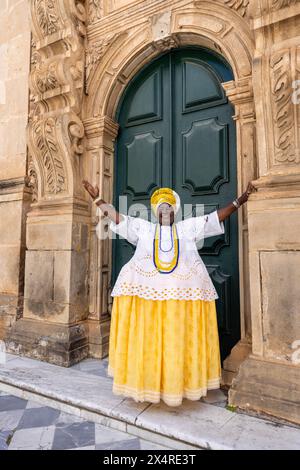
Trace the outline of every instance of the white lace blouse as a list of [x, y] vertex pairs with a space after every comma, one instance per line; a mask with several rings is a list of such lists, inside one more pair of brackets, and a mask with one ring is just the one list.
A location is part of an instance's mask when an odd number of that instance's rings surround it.
[[[202, 239], [224, 233], [224, 223], [219, 221], [217, 210], [209, 214], [197, 217], [192, 217], [176, 223], [179, 245], [179, 256], [176, 268], [171, 273], [162, 273], [156, 268], [153, 258], [153, 242], [155, 234], [156, 224], [143, 219], [122, 215], [123, 219], [118, 225], [111, 221], [109, 228], [114, 232], [127, 240], [136, 247], [135, 253], [128, 263], [123, 266], [120, 272], [111, 294], [112, 296], [135, 295], [146, 299], [159, 300], [175, 299], [182, 300], [213, 300], [219, 298], [202, 259], [199, 255], [196, 243]], [[161, 226], [161, 239], [159, 256], [161, 261], [169, 262], [174, 254], [172, 245], [171, 230], [170, 226]]]

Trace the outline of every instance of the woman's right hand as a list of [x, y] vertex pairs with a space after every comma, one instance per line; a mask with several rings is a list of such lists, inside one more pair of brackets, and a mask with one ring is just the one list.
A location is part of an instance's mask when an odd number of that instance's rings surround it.
[[97, 198], [99, 195], [99, 187], [96, 185], [95, 187], [86, 180], [82, 180], [82, 183], [86, 191], [89, 193], [93, 200]]
[[[104, 215], [109, 217], [114, 223], [119, 224], [120, 220], [123, 218], [116, 210], [112, 205], [108, 204], [102, 199], [99, 199], [96, 204], [100, 208]], [[95, 187], [88, 182], [87, 180], [82, 180], [82, 183], [87, 192], [89, 193], [93, 200], [95, 200], [99, 195], [99, 189], [97, 185]]]

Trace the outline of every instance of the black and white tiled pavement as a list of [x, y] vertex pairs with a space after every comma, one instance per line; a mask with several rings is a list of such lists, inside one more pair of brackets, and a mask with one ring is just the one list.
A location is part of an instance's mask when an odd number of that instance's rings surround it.
[[[134, 436], [84, 419], [32, 401], [19, 398], [0, 391], [0, 450], [65, 450], [69, 449], [76, 450], [157, 450], [167, 450], [167, 448]], [[107, 377], [107, 359], [96, 361], [92, 359], [87, 359], [71, 368], [77, 369], [84, 373]]]
[[[148, 403], [135, 403], [130, 399], [112, 396], [112, 378], [107, 376], [107, 359], [100, 360], [89, 358], [70, 368], [64, 368], [24, 357], [7, 354], [4, 363], [0, 365], [0, 390], [7, 392], [0, 394], [0, 449], [35, 449], [62, 449], [145, 450], [159, 450], [196, 448], [218, 449], [299, 449], [300, 429], [297, 425], [292, 425], [281, 420], [242, 410], [228, 409], [227, 392], [223, 389], [211, 390], [197, 402], [186, 401], [177, 409], [172, 409], [163, 403], [152, 405]], [[106, 426], [93, 423], [100, 418]], [[150, 438], [155, 444], [149, 443]]]
[[118, 450], [166, 450], [166, 448], [117, 430], [100, 425], [40, 404], [0, 392], [0, 450]]

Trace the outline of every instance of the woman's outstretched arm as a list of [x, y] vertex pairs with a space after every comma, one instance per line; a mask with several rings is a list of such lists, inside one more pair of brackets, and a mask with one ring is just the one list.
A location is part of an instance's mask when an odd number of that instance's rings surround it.
[[[102, 199], [99, 199], [96, 203], [96, 205], [100, 208], [104, 215], [109, 217], [115, 224], [119, 224], [123, 217], [122, 216], [113, 206], [107, 203]], [[97, 199], [99, 196], [99, 190], [98, 186], [94, 186], [90, 184], [87, 180], [82, 180], [82, 184], [93, 200]]]
[[[239, 208], [232, 203], [230, 203], [230, 204], [224, 207], [217, 210], [218, 215], [220, 223], [222, 221], [223, 221]], [[246, 190], [237, 200], [240, 207], [243, 204], [247, 201], [249, 196], [252, 192], [257, 190], [257, 188], [255, 188], [251, 182], [249, 182]]]

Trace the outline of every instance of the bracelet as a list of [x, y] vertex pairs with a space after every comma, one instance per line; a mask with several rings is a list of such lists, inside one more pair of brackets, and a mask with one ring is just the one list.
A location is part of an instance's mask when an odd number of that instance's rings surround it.
[[[100, 197], [96, 198], [94, 201], [93, 199], [93, 203], [95, 203], [97, 207], [96, 215], [97, 214], [99, 214], [99, 210], [101, 211], [100, 207], [97, 204], [98, 201], [102, 199], [103, 198]], [[105, 203], [105, 205], [111, 208], [113, 208], [115, 207], [111, 204], [107, 203]]]
[[103, 198], [99, 196], [97, 198], [93, 200], [93, 203], [97, 205], [97, 201], [98, 202]]
[[240, 203], [239, 203], [238, 199], [234, 199], [236, 200], [232, 201], [232, 204], [238, 209], [240, 207]]

